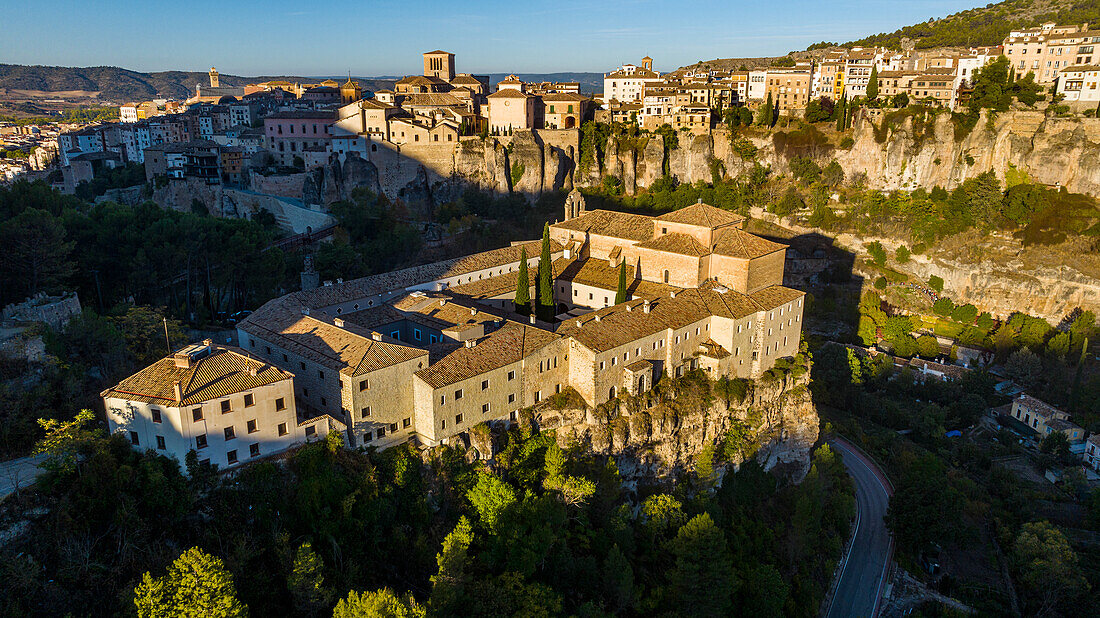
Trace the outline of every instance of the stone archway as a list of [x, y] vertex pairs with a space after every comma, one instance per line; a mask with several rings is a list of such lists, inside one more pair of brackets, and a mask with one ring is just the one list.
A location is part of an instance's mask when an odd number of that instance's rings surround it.
[[565, 119], [565, 127], [563, 128], [569, 129], [576, 128], [576, 118], [572, 116], [567, 116]]

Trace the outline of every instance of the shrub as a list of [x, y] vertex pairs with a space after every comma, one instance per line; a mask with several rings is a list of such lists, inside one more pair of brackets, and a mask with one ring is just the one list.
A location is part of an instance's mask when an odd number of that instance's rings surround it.
[[972, 324], [976, 318], [978, 313], [977, 308], [972, 304], [968, 304], [957, 306], [951, 313], [951, 318], [959, 322], [967, 324]]
[[878, 289], [883, 290], [887, 288], [887, 279], [883, 276], [879, 276], [874, 282], [874, 287]]
[[944, 288], [944, 280], [936, 275], [930, 275], [928, 282], [929, 287], [938, 293], [942, 293]]
[[887, 257], [886, 253], [882, 245], [877, 241], [867, 244], [866, 248], [874, 263], [879, 266], [885, 265]]
[[940, 298], [933, 304], [933, 311], [938, 315], [945, 317], [949, 317], [955, 308], [954, 304], [949, 298]]
[[905, 263], [909, 261], [910, 257], [910, 250], [903, 245], [901, 245], [896, 249], [895, 254], [896, 260], [900, 263]]
[[839, 144], [839, 149], [847, 150], [851, 149], [854, 145], [854, 139], [849, 136], [845, 136]]

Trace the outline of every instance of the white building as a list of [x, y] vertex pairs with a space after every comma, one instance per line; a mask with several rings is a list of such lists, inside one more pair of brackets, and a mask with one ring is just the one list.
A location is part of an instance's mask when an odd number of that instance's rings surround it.
[[630, 64], [624, 64], [619, 69], [604, 75], [604, 102], [609, 103], [613, 100], [623, 103], [641, 102], [644, 96], [646, 85], [661, 82], [660, 74], [652, 70], [652, 59], [648, 57], [642, 58], [642, 66]]
[[747, 101], [756, 101], [763, 100], [766, 96], [767, 74], [767, 70], [754, 70], [749, 72], [748, 76], [747, 97]]
[[1057, 93], [1063, 95], [1065, 103], [1077, 103], [1081, 107], [1095, 107], [1100, 101], [1100, 65], [1077, 65], [1062, 69], [1060, 78], [1057, 84]]
[[149, 449], [176, 459], [182, 465], [188, 452], [195, 449], [200, 460], [226, 468], [260, 457], [283, 451], [305, 440], [327, 434], [334, 420], [323, 416], [299, 423], [295, 406], [293, 374], [247, 355], [239, 349], [214, 345], [209, 340], [190, 345], [129, 377], [102, 393], [111, 433], [123, 433], [135, 449]]

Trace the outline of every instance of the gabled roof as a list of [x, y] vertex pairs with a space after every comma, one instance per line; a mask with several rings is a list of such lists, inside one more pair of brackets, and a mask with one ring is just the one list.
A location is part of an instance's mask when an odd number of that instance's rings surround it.
[[553, 333], [535, 327], [508, 321], [499, 329], [477, 340], [473, 347], [457, 347], [453, 344], [441, 344], [433, 348], [433, 361], [430, 366], [415, 373], [433, 388], [440, 388], [517, 362], [557, 339]]
[[713, 253], [729, 257], [749, 259], [766, 255], [785, 249], [786, 245], [780, 244], [746, 232], [737, 228], [729, 228], [721, 230], [714, 242]]
[[511, 88], [504, 88], [506, 89], [501, 89], [494, 93], [487, 96], [490, 99], [513, 98], [519, 98], [526, 99], [532, 96], [517, 89]]
[[[190, 362], [188, 367], [177, 367], [173, 356], [166, 357], [122, 380], [115, 386], [103, 391], [102, 396], [156, 404], [173, 407], [193, 405], [292, 378], [292, 374], [259, 360], [248, 357], [241, 349], [223, 346], [213, 346], [207, 355]], [[177, 380], [181, 386], [182, 402], [176, 403], [174, 384]]]
[[638, 247], [696, 257], [707, 256], [711, 252], [691, 235], [680, 233], [671, 233], [637, 244]]
[[712, 228], [710, 229], [743, 222], [745, 218], [738, 214], [700, 202], [668, 213], [655, 218], [662, 221]]
[[584, 232], [639, 242], [643, 242], [653, 237], [653, 228], [652, 219], [646, 216], [605, 210], [592, 210], [578, 217], [553, 225], [557, 228]]

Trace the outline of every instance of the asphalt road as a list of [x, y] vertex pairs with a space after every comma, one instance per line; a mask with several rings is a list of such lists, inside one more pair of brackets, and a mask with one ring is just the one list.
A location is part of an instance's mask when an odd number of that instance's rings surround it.
[[841, 454], [843, 462], [853, 480], [856, 492], [857, 514], [853, 541], [847, 555], [841, 559], [843, 566], [835, 595], [827, 613], [827, 618], [855, 617], [874, 618], [880, 609], [887, 568], [893, 555], [893, 539], [885, 525], [884, 520], [892, 490], [885, 476], [874, 463], [841, 438], [829, 439], [830, 445]]
[[45, 459], [45, 455], [39, 455], [1, 462], [0, 463], [0, 501], [17, 490], [29, 486], [42, 471], [37, 464]]

